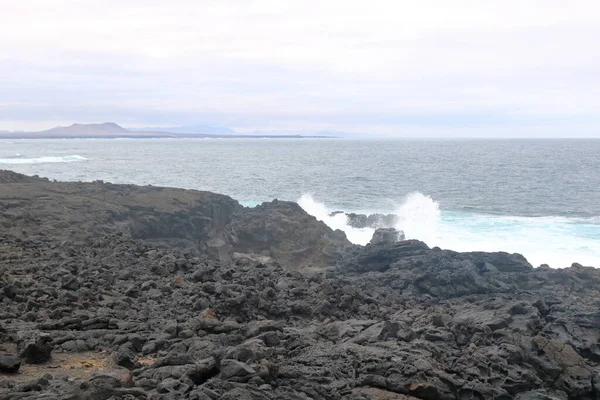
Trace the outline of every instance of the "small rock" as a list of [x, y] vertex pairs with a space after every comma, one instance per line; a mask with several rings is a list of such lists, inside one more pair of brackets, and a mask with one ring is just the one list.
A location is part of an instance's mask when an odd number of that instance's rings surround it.
[[250, 367], [246, 363], [239, 361], [230, 359], [226, 359], [221, 362], [220, 374], [220, 378], [224, 380], [230, 380], [238, 382], [246, 382], [257, 372]]
[[121, 367], [127, 368], [129, 370], [133, 369], [138, 367], [138, 365], [135, 361], [135, 356], [131, 350], [124, 346], [121, 346], [117, 351], [113, 353], [111, 357], [115, 363], [117, 365]]
[[15, 356], [6, 354], [0, 354], [0, 371], [8, 373], [14, 373], [18, 372], [21, 363], [19, 358]]
[[132, 373], [126, 369], [116, 369], [114, 370], [106, 370], [100, 371], [93, 373], [89, 381], [95, 385], [93, 386], [99, 386], [115, 388], [124, 387], [134, 387]]
[[165, 394], [170, 393], [178, 395], [183, 395], [189, 390], [189, 385], [186, 384], [176, 379], [169, 377], [162, 381], [157, 387], [157, 392]]
[[28, 363], [35, 364], [42, 363], [50, 359], [51, 355], [52, 347], [50, 344], [52, 338], [46, 334], [43, 334], [38, 331], [19, 331], [17, 334], [17, 340], [19, 355], [20, 358], [24, 359]]

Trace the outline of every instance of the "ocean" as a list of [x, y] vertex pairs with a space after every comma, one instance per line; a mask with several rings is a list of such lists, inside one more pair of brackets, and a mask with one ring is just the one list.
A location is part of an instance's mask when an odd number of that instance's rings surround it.
[[156, 139], [68, 140], [0, 140], [0, 168], [67, 181], [104, 181], [199, 189], [227, 194], [248, 207], [274, 199], [297, 201], [308, 212], [334, 228], [344, 230], [351, 241], [360, 245], [368, 242], [374, 230], [350, 228], [343, 215], [329, 216], [334, 211], [369, 213], [395, 213], [398, 217], [398, 228], [403, 230], [408, 238], [421, 239], [429, 245], [459, 251], [504, 251], [522, 253], [533, 265], [548, 264], [554, 268], [570, 266], [573, 262], [600, 267], [600, 140], [358, 140], [336, 139]]

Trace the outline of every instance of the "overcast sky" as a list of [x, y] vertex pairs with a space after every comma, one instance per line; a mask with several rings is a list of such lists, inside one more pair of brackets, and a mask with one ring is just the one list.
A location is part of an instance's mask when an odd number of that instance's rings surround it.
[[39, 130], [62, 124], [112, 121], [128, 127], [204, 124], [224, 125], [243, 132], [258, 130], [336, 130], [399, 136], [467, 136], [600, 137], [600, 0], [391, 0], [387, 1], [319, 0], [214, 0], [0, 0], [0, 129]]

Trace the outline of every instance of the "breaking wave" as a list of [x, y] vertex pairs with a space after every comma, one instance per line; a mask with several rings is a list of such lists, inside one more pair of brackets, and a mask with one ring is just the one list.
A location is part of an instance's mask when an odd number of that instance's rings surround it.
[[[422, 240], [429, 245], [457, 251], [503, 251], [522, 254], [535, 266], [546, 264], [557, 268], [568, 267], [574, 262], [590, 266], [600, 267], [600, 218], [571, 218], [560, 216], [534, 217], [506, 216], [456, 211], [442, 210], [438, 202], [423, 193], [412, 193], [402, 199], [396, 208], [389, 211], [397, 216], [396, 228], [404, 231], [406, 238]], [[297, 203], [306, 211], [332, 228], [344, 231], [351, 242], [364, 245], [369, 242], [374, 231], [373, 227], [360, 229], [350, 226], [344, 213], [332, 214], [335, 210], [316, 200], [309, 194], [303, 194]]]
[[30, 164], [53, 163], [64, 163], [84, 161], [87, 160], [86, 158], [78, 155], [74, 155], [58, 157], [41, 157], [29, 158], [18, 154], [11, 157], [0, 158], [0, 164]]
[[363, 229], [355, 228], [349, 225], [345, 213], [331, 214], [336, 210], [331, 210], [326, 207], [325, 204], [314, 200], [310, 194], [303, 194], [297, 202], [308, 214], [315, 216], [318, 220], [322, 221], [334, 230], [337, 229], [344, 231], [349, 241], [356, 244], [364, 245], [368, 243], [373, 235], [374, 229], [365, 228]]

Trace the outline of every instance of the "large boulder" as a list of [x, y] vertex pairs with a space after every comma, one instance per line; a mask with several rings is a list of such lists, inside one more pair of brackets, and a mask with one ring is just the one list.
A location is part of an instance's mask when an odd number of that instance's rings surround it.
[[392, 244], [405, 239], [404, 231], [399, 231], [394, 228], [379, 228], [376, 229], [370, 242], [370, 244], [376, 245], [383, 244]]

